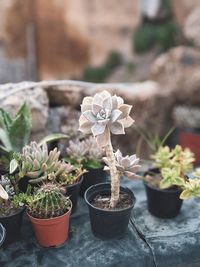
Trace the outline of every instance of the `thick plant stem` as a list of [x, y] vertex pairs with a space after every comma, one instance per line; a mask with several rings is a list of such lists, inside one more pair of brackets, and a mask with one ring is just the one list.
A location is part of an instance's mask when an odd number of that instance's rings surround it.
[[106, 154], [108, 161], [110, 170], [111, 180], [111, 201], [110, 206], [111, 208], [115, 208], [119, 199], [120, 183], [119, 178], [119, 174], [116, 168], [115, 163], [115, 158], [112, 145], [111, 142], [106, 146], [105, 151], [106, 149]]

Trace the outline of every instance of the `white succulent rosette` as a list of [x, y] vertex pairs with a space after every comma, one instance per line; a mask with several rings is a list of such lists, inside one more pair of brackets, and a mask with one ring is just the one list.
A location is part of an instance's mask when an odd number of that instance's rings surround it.
[[82, 102], [81, 109], [82, 115], [80, 116], [79, 125], [80, 125], [79, 130], [86, 134], [92, 133], [96, 138], [97, 143], [100, 147], [104, 147], [109, 144], [110, 140], [110, 133], [118, 135], [119, 134], [125, 134], [124, 129], [131, 126], [134, 121], [129, 115], [132, 107], [133, 106], [125, 104], [122, 98], [115, 95], [111, 97], [110, 92], [104, 91], [99, 93], [98, 93], [93, 97], [85, 97]]
[[[129, 178], [130, 179], [136, 179], [141, 177], [135, 173], [140, 169], [139, 161], [140, 159], [135, 155], [130, 155], [132, 156], [126, 155], [128, 156], [123, 157], [121, 151], [118, 149], [114, 155], [115, 155], [115, 164], [120, 176], [123, 175]], [[103, 159], [106, 164], [107, 165], [109, 165], [108, 159], [105, 156]], [[106, 165], [104, 169], [107, 171], [109, 171], [111, 169]]]

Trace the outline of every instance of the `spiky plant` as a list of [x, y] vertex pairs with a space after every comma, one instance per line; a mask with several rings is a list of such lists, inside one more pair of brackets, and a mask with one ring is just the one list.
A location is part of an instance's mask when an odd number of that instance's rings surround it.
[[95, 97], [85, 97], [82, 102], [81, 109], [82, 114], [79, 120], [79, 130], [86, 134], [92, 133], [95, 138], [97, 143], [101, 148], [105, 148], [106, 155], [109, 168], [111, 176], [111, 200], [110, 204], [111, 208], [115, 208], [119, 200], [120, 182], [120, 173], [117, 169], [116, 165], [116, 161], [111, 141], [111, 133], [116, 135], [121, 134], [125, 134], [124, 128], [130, 127], [134, 121], [129, 115], [131, 110], [132, 106], [125, 104], [123, 99], [115, 95], [111, 96], [109, 92], [105, 91], [95, 94]]
[[73, 170], [73, 166], [64, 162], [59, 160], [60, 153], [56, 148], [49, 153], [46, 143], [41, 148], [36, 142], [32, 142], [23, 148], [22, 154], [18, 157], [19, 175], [20, 178], [26, 177], [30, 179], [29, 183], [35, 184], [39, 183], [43, 181], [51, 180], [55, 180], [62, 174], [71, 172]]
[[90, 169], [90, 168], [94, 169], [103, 167], [102, 166], [102, 159], [104, 152], [101, 148], [96, 145], [96, 142], [94, 137], [90, 136], [90, 137], [81, 141], [79, 140], [71, 140], [69, 141], [69, 145], [66, 150], [69, 161], [73, 164], [77, 164], [81, 165], [86, 169]]
[[61, 193], [60, 188], [53, 184], [48, 183], [44, 185], [38, 190], [38, 191], [29, 201], [27, 209], [29, 214], [35, 218], [46, 219], [57, 217], [62, 215], [66, 213], [71, 207], [71, 203], [69, 199], [69, 197], [66, 197]]

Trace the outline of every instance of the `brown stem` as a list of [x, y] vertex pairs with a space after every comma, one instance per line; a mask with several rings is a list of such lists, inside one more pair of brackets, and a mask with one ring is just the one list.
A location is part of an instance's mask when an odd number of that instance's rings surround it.
[[111, 199], [110, 206], [111, 208], [115, 208], [118, 202], [119, 198], [120, 184], [119, 177], [119, 173], [116, 168], [115, 162], [115, 158], [112, 145], [111, 142], [106, 146], [106, 154], [109, 165], [110, 172], [111, 178]]

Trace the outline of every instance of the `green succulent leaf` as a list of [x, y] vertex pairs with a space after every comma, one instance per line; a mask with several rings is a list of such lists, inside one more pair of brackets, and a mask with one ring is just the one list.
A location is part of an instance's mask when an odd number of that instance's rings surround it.
[[41, 146], [46, 143], [58, 140], [60, 139], [69, 138], [69, 136], [65, 134], [55, 133], [53, 134], [48, 135], [41, 140], [38, 145]]
[[186, 200], [192, 197], [192, 192], [186, 189], [184, 190], [183, 190], [180, 196], [180, 199]]
[[12, 146], [12, 150], [18, 152], [20, 152], [22, 149], [28, 142], [32, 125], [31, 124], [30, 110], [28, 108], [26, 104], [23, 104], [19, 111], [18, 112], [11, 125], [10, 126], [8, 135]]
[[16, 159], [12, 159], [10, 162], [10, 166], [9, 170], [10, 174], [14, 173], [15, 171], [18, 167], [18, 163]]
[[2, 149], [5, 151], [10, 152], [12, 149], [12, 145], [10, 141], [9, 137], [6, 131], [2, 128], [0, 128], [0, 141], [2, 142], [3, 146], [1, 146], [1, 150]]
[[12, 124], [12, 119], [10, 115], [10, 114], [1, 108], [0, 109], [0, 126], [5, 130], [8, 132], [11, 124]]

